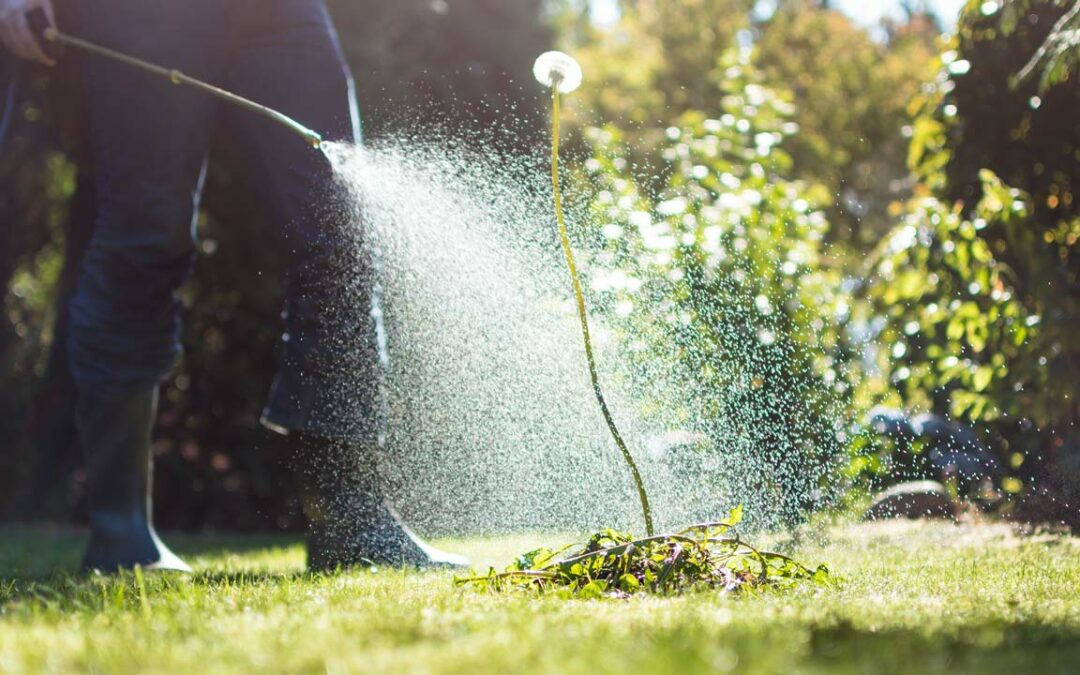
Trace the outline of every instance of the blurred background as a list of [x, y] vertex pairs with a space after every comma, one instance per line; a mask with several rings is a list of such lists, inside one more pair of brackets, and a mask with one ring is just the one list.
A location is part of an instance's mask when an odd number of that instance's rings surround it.
[[[719, 237], [748, 237], [764, 262], [741, 270], [783, 318], [773, 326], [807, 348], [784, 362], [776, 389], [813, 393], [805, 403], [835, 416], [808, 433], [829, 434], [845, 445], [845, 478], [851, 501], [904, 479], [939, 478], [986, 513], [1026, 520], [1079, 521], [1080, 437], [1076, 430], [1080, 373], [1080, 225], [1075, 192], [1080, 175], [1080, 3], [1073, 0], [397, 0], [329, 0], [356, 81], [368, 139], [431, 127], [482, 131], [512, 123], [515, 133], [498, 136], [503, 151], [533, 155], [547, 141], [547, 100], [530, 75], [535, 56], [554, 47], [577, 55], [590, 83], [568, 101], [573, 178], [596, 196], [597, 227], [632, 222], [635, 209], [665, 214], [664, 203], [678, 193], [699, 195], [688, 208], [704, 222], [722, 203], [726, 175], [760, 195], [752, 214], [724, 220]], [[83, 477], [71, 419], [72, 391], [62, 347], [64, 301], [76, 272], [73, 263], [93, 226], [94, 200], [74, 72], [27, 67], [20, 74], [0, 155], [0, 518], [80, 521]], [[247, 274], [250, 260], [272, 269], [274, 252], [263, 246], [253, 189], [234, 168], [229, 138], [219, 138], [199, 223], [200, 257], [186, 290], [185, 358], [166, 383], [155, 445], [158, 526], [167, 529], [292, 529], [301, 524], [277, 442], [256, 423], [274, 366], [281, 290], [277, 280]], [[648, 337], [641, 359], [673, 340], [708, 340], [711, 336], [676, 326], [644, 329], [610, 300], [598, 299], [596, 310]], [[645, 269], [632, 241], [615, 245], [611, 259], [636, 275], [675, 278], [653, 260]], [[704, 369], [703, 388], [722, 392], [723, 369]], [[693, 414], [710, 415], [731, 401], [706, 401]], [[685, 295], [679, 281], [666, 287], [676, 306]], [[693, 249], [680, 262], [693, 280]], [[967, 461], [979, 466], [968, 476], [956, 473]], [[718, 285], [695, 287], [697, 293], [723, 293]]]

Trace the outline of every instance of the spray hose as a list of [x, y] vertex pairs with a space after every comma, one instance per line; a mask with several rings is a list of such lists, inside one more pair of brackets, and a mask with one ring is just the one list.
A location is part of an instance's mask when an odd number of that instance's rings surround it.
[[280, 112], [223, 89], [187, 75], [176, 69], [169, 69], [62, 32], [51, 25], [45, 13], [40, 8], [27, 13], [27, 19], [32, 30], [48, 51], [53, 52], [50, 46], [61, 45], [101, 56], [167, 79], [177, 86], [185, 85], [201, 91], [219, 99], [275, 121], [300, 136], [317, 150], [323, 141], [321, 135]]

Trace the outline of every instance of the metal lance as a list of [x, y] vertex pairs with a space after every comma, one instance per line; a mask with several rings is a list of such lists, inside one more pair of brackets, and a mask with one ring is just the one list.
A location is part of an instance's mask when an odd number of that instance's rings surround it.
[[166, 79], [178, 86], [189, 86], [226, 102], [275, 121], [301, 137], [314, 148], [319, 149], [323, 140], [320, 134], [278, 111], [183, 73], [179, 70], [166, 68], [62, 32], [52, 26], [44, 11], [39, 8], [27, 13], [28, 24], [48, 53], [55, 54], [55, 49], [49, 48], [59, 45], [76, 49], [123, 63]]

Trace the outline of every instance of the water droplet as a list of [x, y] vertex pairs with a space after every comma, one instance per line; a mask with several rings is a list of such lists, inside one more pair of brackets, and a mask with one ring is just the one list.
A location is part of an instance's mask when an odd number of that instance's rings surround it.
[[971, 63], [965, 59], [958, 59], [948, 64], [947, 69], [950, 74], [956, 76], [961, 76], [966, 74], [970, 71]]

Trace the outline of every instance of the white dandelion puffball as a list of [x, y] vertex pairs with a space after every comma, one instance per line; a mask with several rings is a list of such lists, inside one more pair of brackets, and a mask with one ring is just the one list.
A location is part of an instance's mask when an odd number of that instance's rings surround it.
[[542, 54], [536, 59], [532, 73], [539, 82], [547, 87], [557, 86], [559, 93], [568, 93], [574, 91], [580, 86], [583, 76], [581, 68], [577, 61], [568, 54], [558, 51], [549, 51]]

